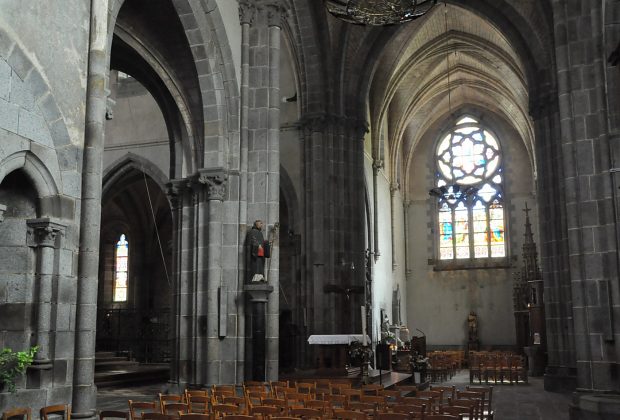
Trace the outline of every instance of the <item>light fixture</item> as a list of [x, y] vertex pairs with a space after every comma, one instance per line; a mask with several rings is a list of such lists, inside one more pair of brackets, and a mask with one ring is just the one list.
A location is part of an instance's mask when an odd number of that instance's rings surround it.
[[437, 0], [323, 0], [328, 11], [336, 17], [349, 23], [366, 25], [381, 26], [398, 24], [407, 22], [420, 17], [429, 11], [437, 2]]

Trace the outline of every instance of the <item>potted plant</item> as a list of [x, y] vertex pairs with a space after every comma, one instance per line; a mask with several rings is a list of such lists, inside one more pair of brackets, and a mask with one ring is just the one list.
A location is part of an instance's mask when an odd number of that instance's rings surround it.
[[24, 374], [28, 366], [32, 364], [35, 355], [39, 347], [35, 346], [26, 351], [19, 351], [15, 352], [9, 348], [5, 348], [0, 351], [0, 390], [3, 388], [10, 392], [16, 392], [15, 379], [20, 375]]

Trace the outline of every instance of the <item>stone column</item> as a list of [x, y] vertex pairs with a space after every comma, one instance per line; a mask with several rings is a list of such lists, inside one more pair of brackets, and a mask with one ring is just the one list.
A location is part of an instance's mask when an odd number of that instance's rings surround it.
[[50, 341], [50, 337], [52, 309], [52, 300], [55, 253], [57, 236], [64, 230], [64, 226], [46, 219], [31, 219], [27, 221], [28, 231], [28, 245], [37, 249], [37, 265], [36, 269], [37, 287], [37, 320], [35, 342], [39, 348], [32, 367], [40, 372], [36, 381], [38, 387], [46, 387], [51, 380], [51, 372], [43, 372], [52, 369], [52, 360], [53, 356]]
[[172, 261], [173, 299], [172, 312], [174, 317], [173, 324], [174, 328], [172, 352], [172, 359], [170, 379], [171, 383], [178, 393], [185, 389], [184, 376], [186, 370], [184, 362], [187, 360], [182, 349], [186, 348], [182, 340], [187, 339], [187, 329], [181, 311], [184, 306], [182, 298], [183, 294], [182, 282], [183, 280], [182, 270], [183, 264], [183, 243], [187, 233], [184, 229], [184, 208], [185, 196], [188, 184], [187, 180], [183, 179], [169, 181], [167, 185], [167, 194], [171, 203], [172, 221], [172, 236], [173, 250]]
[[91, 0], [90, 23], [90, 37], [88, 63], [85, 134], [84, 139], [80, 224], [80, 245], [79, 249], [76, 317], [76, 330], [73, 372], [74, 372], [72, 411], [72, 418], [94, 418], [96, 414], [96, 388], [94, 384], [94, 374], [96, 327], [97, 287], [98, 279], [102, 176], [102, 161], [104, 137], [104, 127], [106, 111], [107, 51], [108, 39], [107, 34], [108, 0]]
[[[558, 84], [563, 172], [565, 187], [573, 322], [577, 365], [577, 390], [584, 393], [575, 397], [575, 405], [580, 406], [581, 397], [587, 393], [620, 392], [620, 378], [616, 373], [620, 367], [616, 356], [620, 348], [620, 321], [614, 317], [614, 306], [620, 303], [617, 286], [620, 273], [618, 261], [618, 246], [615, 235], [619, 222], [614, 216], [614, 195], [609, 176], [612, 166], [606, 101], [607, 91], [605, 76], [606, 57], [604, 51], [603, 2], [596, 0], [553, 0]], [[571, 418], [586, 418], [582, 411]]]
[[548, 360], [545, 375], [545, 389], [551, 391], [573, 390], [576, 386], [576, 359], [574, 347], [574, 335], [572, 319], [571, 292], [569, 269], [566, 204], [562, 162], [562, 147], [557, 139], [561, 137], [560, 130], [557, 90], [548, 87], [539, 89], [539, 95], [531, 100], [530, 111], [534, 124], [536, 139], [536, 153], [538, 173], [537, 188], [539, 219], [549, 221], [540, 225], [541, 268], [545, 285], [544, 295], [545, 299]]
[[[245, 132], [247, 132], [247, 189], [241, 190], [247, 194], [247, 212], [245, 221], [240, 221], [250, 227], [257, 218], [265, 222], [267, 238], [278, 223], [279, 213], [279, 134], [280, 130], [279, 115], [280, 98], [279, 91], [280, 40], [282, 23], [285, 10], [280, 0], [257, 0], [251, 3], [246, 1], [242, 2], [243, 47], [242, 52], [243, 66], [247, 65], [248, 76], [247, 89], [242, 80], [242, 150], [245, 144]], [[265, 274], [269, 284], [275, 289], [268, 299], [266, 310], [267, 353], [269, 357], [267, 364], [267, 380], [276, 380], [278, 373], [278, 334], [279, 296], [278, 292], [279, 256], [277, 242], [271, 250], [271, 256], [266, 265]], [[245, 112], [247, 110], [247, 130], [243, 125], [246, 121]], [[251, 9], [252, 5], [256, 7], [255, 12]]]
[[266, 348], [270, 347], [266, 344], [266, 324], [265, 320], [266, 314], [266, 307], [268, 302], [269, 296], [274, 290], [273, 286], [263, 283], [261, 284], [247, 284], [243, 287], [248, 296], [248, 300], [251, 306], [252, 322], [251, 340], [252, 344], [252, 366], [251, 379], [257, 381], [264, 381], [267, 379]]
[[[206, 299], [206, 354], [204, 360], [206, 364], [206, 384], [220, 384], [222, 357], [220, 349], [221, 344], [219, 328], [220, 322], [220, 317], [227, 317], [226, 313], [220, 313], [219, 296], [221, 288], [222, 299], [226, 299], [225, 287], [222, 283], [222, 215], [223, 203], [226, 193], [226, 183], [227, 177], [222, 170], [199, 170], [198, 181], [206, 187], [206, 197], [208, 209], [207, 230]], [[199, 226], [200, 230], [204, 230], [205, 226]]]

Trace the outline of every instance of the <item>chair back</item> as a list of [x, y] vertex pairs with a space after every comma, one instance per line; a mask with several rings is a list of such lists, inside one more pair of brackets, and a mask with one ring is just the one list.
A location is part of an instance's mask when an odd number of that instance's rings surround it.
[[66, 420], [70, 420], [71, 409], [69, 405], [65, 405], [61, 404], [62, 405], [57, 405], [47, 406], [40, 409], [40, 418], [43, 420], [48, 420], [48, 416], [51, 415], [59, 416]]
[[145, 402], [128, 400], [129, 410], [131, 420], [137, 420], [141, 419], [143, 414], [148, 413], [157, 413], [161, 414], [161, 408], [158, 402]]
[[206, 396], [196, 395], [189, 395], [188, 398], [189, 413], [205, 414], [209, 414], [210, 401], [210, 397]]
[[111, 419], [122, 419], [129, 420], [130, 418], [129, 412], [123, 411], [108, 410], [104, 410], [99, 413], [99, 418], [100, 420]]
[[19, 417], [23, 420], [31, 420], [32, 415], [31, 414], [31, 409], [28, 407], [21, 408], [17, 408], [8, 410], [4, 412], [3, 411], [2, 420], [7, 420], [12, 419], [17, 420]]

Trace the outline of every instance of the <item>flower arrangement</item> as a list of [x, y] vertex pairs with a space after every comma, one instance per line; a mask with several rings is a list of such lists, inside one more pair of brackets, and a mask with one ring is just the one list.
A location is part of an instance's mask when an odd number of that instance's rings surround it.
[[357, 341], [352, 341], [349, 347], [349, 359], [352, 366], [361, 367], [364, 361], [364, 356], [369, 362], [373, 357], [373, 352], [370, 346], [364, 346], [361, 342]]
[[416, 353], [410, 356], [410, 364], [413, 371], [420, 372], [426, 370], [427, 368], [431, 368], [431, 365], [428, 357], [425, 357], [419, 354]]
[[38, 350], [38, 346], [34, 346], [28, 350], [15, 352], [9, 348], [5, 348], [0, 351], [0, 385], [3, 385], [10, 392], [15, 392], [15, 378], [20, 375], [24, 374], [28, 366], [30, 366], [34, 360], [34, 356]]

